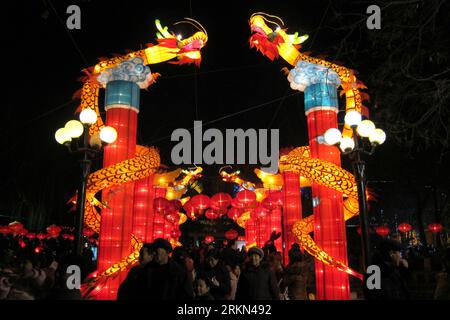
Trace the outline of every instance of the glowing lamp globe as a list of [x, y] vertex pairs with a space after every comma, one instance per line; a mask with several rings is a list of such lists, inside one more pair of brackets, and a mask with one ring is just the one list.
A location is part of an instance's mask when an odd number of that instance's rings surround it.
[[67, 129], [65, 128], [59, 128], [55, 133], [55, 137], [56, 141], [60, 144], [63, 144], [71, 141], [71, 137]]
[[334, 145], [340, 142], [342, 138], [342, 135], [340, 131], [336, 128], [330, 128], [325, 132], [324, 137], [325, 143], [329, 145]]
[[349, 152], [353, 150], [355, 145], [353, 138], [345, 137], [341, 139], [340, 146], [339, 146], [343, 153], [344, 152]]
[[80, 121], [84, 124], [91, 125], [97, 122], [97, 115], [95, 111], [91, 109], [85, 109], [83, 110], [82, 110], [79, 116]]
[[108, 126], [104, 126], [100, 131], [100, 138], [103, 142], [108, 143], [113, 143], [116, 141], [117, 137], [117, 132], [115, 128]]
[[411, 231], [412, 227], [410, 224], [406, 223], [402, 223], [398, 226], [398, 230], [401, 232], [405, 233]]
[[82, 123], [77, 120], [71, 120], [66, 123], [64, 128], [66, 129], [68, 135], [72, 138], [78, 138], [83, 134], [84, 128]]
[[360, 136], [363, 137], [370, 137], [374, 132], [376, 128], [375, 129], [375, 124], [370, 120], [363, 120], [357, 127], [357, 131]]
[[386, 139], [386, 135], [384, 131], [381, 129], [375, 129], [373, 133], [369, 136], [369, 141], [374, 144], [379, 145], [383, 144]]
[[344, 119], [345, 123], [346, 124], [351, 127], [359, 125], [361, 121], [361, 115], [358, 111], [352, 110], [348, 112], [347, 112]]

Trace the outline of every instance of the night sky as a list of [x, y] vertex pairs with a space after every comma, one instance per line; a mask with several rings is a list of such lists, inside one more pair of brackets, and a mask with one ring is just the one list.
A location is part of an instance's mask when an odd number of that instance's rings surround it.
[[[4, 61], [8, 74], [3, 93], [3, 121], [0, 133], [2, 144], [2, 171], [0, 175], [0, 222], [8, 222], [17, 218], [35, 226], [53, 224], [71, 224], [73, 216], [65, 202], [75, 193], [79, 173], [77, 160], [54, 140], [54, 132], [74, 117], [79, 101], [71, 97], [81, 86], [82, 69], [96, 64], [99, 57], [109, 57], [114, 53], [125, 53], [126, 49], [137, 50], [156, 40], [154, 20], [158, 18], [173, 31], [188, 36], [194, 32], [189, 25], [171, 25], [185, 17], [191, 17], [201, 22], [208, 32], [209, 40], [202, 52], [202, 62], [200, 68], [190, 65], [177, 66], [165, 63], [150, 66], [152, 71], [163, 75], [148, 90], [141, 92], [141, 109], [138, 126], [138, 144], [157, 146], [160, 150], [163, 163], [171, 167], [170, 152], [175, 143], [169, 141], [172, 131], [178, 128], [192, 128], [195, 119], [211, 123], [203, 128], [217, 128], [221, 130], [237, 128], [280, 128], [280, 147], [307, 145], [307, 130], [303, 104], [303, 94], [292, 91], [281, 69], [290, 66], [282, 59], [272, 62], [248, 45], [249, 31], [248, 18], [253, 12], [262, 11], [282, 17], [290, 33], [309, 34], [309, 38], [303, 45], [302, 51], [311, 51], [314, 56], [325, 54], [329, 60], [339, 60], [347, 67], [357, 70], [359, 79], [365, 82], [380, 57], [371, 57], [367, 35], [356, 32], [350, 34], [336, 26], [336, 21], [365, 24], [364, 16], [368, 3], [351, 1], [233, 1], [225, 2], [188, 0], [184, 1], [54, 1], [17, 1], [7, 12], [8, 28], [2, 28]], [[415, 196], [409, 187], [415, 183], [421, 191], [426, 185], [435, 186], [448, 193], [448, 184], [444, 178], [450, 176], [446, 163], [448, 157], [438, 164], [433, 150], [426, 150], [409, 157], [401, 145], [395, 143], [389, 138], [368, 161], [369, 184], [379, 196], [373, 214], [377, 215], [381, 209], [387, 216], [400, 215], [402, 219], [408, 219], [415, 210]], [[211, 195], [220, 191], [230, 191], [230, 187], [220, 181], [218, 174], [219, 166], [204, 167], [205, 175], [201, 181], [205, 187], [205, 193]], [[71, 4], [78, 4], [81, 9], [81, 30], [66, 30], [66, 7]], [[338, 46], [343, 38], [354, 45], [354, 49], [362, 51], [358, 58], [347, 61]], [[233, 166], [243, 172], [243, 177], [256, 182], [257, 178], [253, 173], [254, 166]], [[390, 106], [376, 106], [374, 101], [368, 104], [373, 120], [383, 129], [383, 123], [377, 123], [377, 110]], [[99, 169], [100, 159], [94, 161], [94, 169]], [[343, 166], [351, 171], [348, 161], [344, 160]], [[369, 95], [374, 93], [367, 82]]]

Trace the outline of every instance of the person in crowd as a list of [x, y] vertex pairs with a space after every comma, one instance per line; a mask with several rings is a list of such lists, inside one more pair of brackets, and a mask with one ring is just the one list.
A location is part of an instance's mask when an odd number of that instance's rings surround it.
[[281, 252], [276, 251], [269, 254], [267, 260], [270, 267], [274, 272], [276, 276], [277, 282], [278, 283], [280, 283], [282, 279], [284, 271], [283, 263], [282, 260], [282, 256]]
[[303, 255], [300, 249], [293, 246], [288, 253], [289, 259], [289, 263], [284, 273], [281, 285], [281, 292], [284, 292], [287, 288], [287, 293], [289, 300], [307, 300], [307, 277], [305, 274], [305, 267], [303, 263]]
[[243, 270], [239, 278], [236, 294], [236, 300], [280, 300], [280, 295], [279, 288], [277, 282], [276, 277], [273, 271], [267, 263], [263, 262], [264, 254], [263, 250], [256, 246], [249, 249], [248, 254], [249, 261]]
[[235, 300], [236, 293], [238, 281], [240, 276], [241, 270], [240, 265], [238, 264], [233, 264], [235, 265], [230, 265], [226, 267], [229, 269], [230, 279], [230, 287], [231, 289], [229, 295], [226, 296], [227, 300]]
[[149, 263], [153, 261], [155, 254], [154, 250], [152, 250], [152, 243], [145, 243], [140, 250], [139, 255], [139, 264], [131, 268], [126, 277], [119, 287], [117, 295], [117, 300], [132, 300], [143, 299], [144, 295], [145, 287], [145, 277], [146, 267]]
[[192, 288], [192, 292], [188, 294], [190, 295], [188, 296], [194, 296], [193, 287], [194, 286], [195, 272], [192, 259], [188, 256], [188, 253], [185, 247], [181, 246], [174, 248], [174, 249], [172, 253], [172, 259], [177, 263], [178, 263], [181, 268], [186, 275], [186, 279], [188, 283], [186, 288]]
[[381, 288], [369, 290], [365, 285], [365, 294], [367, 299], [372, 300], [406, 300], [410, 298], [409, 290], [407, 286], [408, 270], [408, 262], [402, 258], [401, 252], [403, 248], [400, 242], [389, 239], [382, 239], [379, 244], [376, 252], [372, 260], [372, 264], [379, 266], [381, 274]]
[[150, 262], [148, 268], [145, 268], [146, 287], [144, 297], [144, 299], [157, 300], [180, 300], [193, 299], [193, 290], [187, 278], [187, 273], [174, 261], [169, 257], [169, 253], [173, 250], [170, 244], [166, 239], [158, 238], [153, 241], [152, 249], [155, 253], [155, 256], [152, 262]]
[[225, 249], [222, 251], [221, 255], [221, 259], [225, 265], [229, 266], [233, 266], [237, 264], [241, 264], [243, 262], [244, 258], [241, 252], [238, 251], [238, 247], [237, 242], [236, 240], [229, 240], [227, 244]]
[[214, 300], [214, 296], [210, 293], [210, 289], [213, 285], [207, 276], [200, 274], [195, 278], [194, 284], [195, 300], [204, 301]]
[[206, 254], [205, 258], [205, 262], [203, 266], [202, 271], [206, 277], [210, 280], [211, 284], [211, 293], [215, 300], [225, 300], [230, 293], [231, 289], [230, 285], [231, 285], [229, 272], [220, 260], [220, 251], [217, 249], [210, 249]]

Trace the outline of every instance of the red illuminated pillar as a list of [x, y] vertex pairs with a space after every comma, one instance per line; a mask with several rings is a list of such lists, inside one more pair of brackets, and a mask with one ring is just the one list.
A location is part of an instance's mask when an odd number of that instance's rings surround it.
[[288, 251], [295, 242], [297, 242], [296, 238], [292, 231], [294, 223], [302, 218], [301, 192], [300, 191], [300, 177], [297, 173], [293, 172], [283, 172], [283, 191], [284, 195], [283, 218], [283, 241], [285, 245], [285, 248], [283, 248], [283, 254], [285, 264], [289, 261], [288, 255]]
[[248, 246], [256, 242], [257, 235], [256, 234], [256, 217], [252, 217], [246, 222], [245, 227], [245, 238], [246, 246]]
[[[102, 191], [102, 199], [107, 202], [108, 208], [102, 210], [101, 219], [101, 226], [99, 240], [98, 271], [103, 271], [131, 253], [131, 238], [133, 222], [134, 181]], [[137, 115], [139, 110], [139, 86], [133, 82], [121, 80], [115, 80], [108, 83], [106, 87], [105, 109], [106, 113], [106, 125], [114, 127], [117, 131], [118, 135], [116, 142], [105, 147], [104, 152], [103, 166], [106, 167], [131, 158], [135, 157], [136, 147]], [[109, 281], [100, 292], [98, 298], [107, 300], [116, 299], [118, 286], [124, 279], [127, 273], [122, 273], [117, 277]]]
[[[167, 235], [168, 230], [167, 221], [164, 217], [164, 213], [154, 212], [153, 216], [152, 227], [153, 228], [152, 233], [151, 240], [149, 241], [152, 241], [157, 238], [163, 238], [167, 239], [166, 235]], [[161, 197], [164, 198], [166, 197], [166, 187], [158, 186], [153, 186], [154, 190], [154, 197], [157, 198]], [[151, 205], [153, 206], [153, 201]]]
[[153, 217], [154, 213], [153, 206], [153, 201], [155, 197], [155, 194], [153, 186], [153, 180], [154, 176], [150, 175], [149, 177], [139, 180], [135, 182], [134, 199], [133, 229], [133, 234], [137, 236], [139, 239], [145, 243], [151, 241], [153, 237]]
[[[340, 151], [334, 146], [325, 145], [320, 137], [330, 128], [337, 128], [338, 101], [336, 88], [339, 84], [339, 79], [333, 71], [320, 66], [308, 63], [303, 63], [299, 73], [304, 72], [302, 76], [309, 77], [310, 81], [305, 90], [305, 111], [307, 118], [309, 142], [312, 158], [319, 158], [340, 166]], [[315, 242], [329, 254], [347, 264], [347, 251], [345, 222], [343, 212], [343, 203], [342, 194], [329, 188], [313, 183], [312, 185], [314, 220], [315, 224], [314, 235]], [[329, 267], [316, 259], [316, 289], [317, 299], [330, 300], [345, 300], [350, 298], [349, 282], [347, 274], [334, 268]]]

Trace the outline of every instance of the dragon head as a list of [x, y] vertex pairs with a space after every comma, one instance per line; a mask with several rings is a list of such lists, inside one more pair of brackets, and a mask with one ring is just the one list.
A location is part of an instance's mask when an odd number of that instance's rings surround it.
[[185, 23], [190, 24], [200, 31], [191, 36], [183, 39], [181, 35], [177, 35], [168, 32], [167, 27], [163, 28], [158, 20], [156, 20], [156, 26], [159, 32], [157, 34], [159, 45], [176, 50], [177, 52], [178, 61], [171, 63], [178, 64], [185, 64], [194, 63], [199, 66], [201, 59], [201, 50], [206, 44], [208, 40], [208, 34], [204, 27], [196, 20], [189, 18], [184, 18], [186, 19], [175, 23], [173, 25]]
[[279, 56], [279, 46], [283, 44], [288, 44], [298, 46], [308, 38], [308, 35], [298, 36], [298, 31], [294, 34], [287, 34], [285, 29], [283, 20], [279, 17], [261, 12], [257, 12], [251, 16], [249, 22], [252, 34], [249, 39], [251, 48], [255, 47], [271, 60], [273, 60]]

